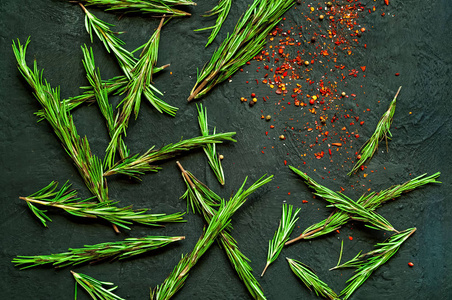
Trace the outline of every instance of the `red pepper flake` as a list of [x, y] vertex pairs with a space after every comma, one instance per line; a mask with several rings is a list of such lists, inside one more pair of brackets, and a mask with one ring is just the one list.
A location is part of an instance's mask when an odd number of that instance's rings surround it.
[[331, 145], [333, 146], [340, 147], [342, 146], [342, 143], [332, 143]]
[[262, 149], [261, 153], [264, 154], [264, 151]]
[[268, 136], [268, 131], [267, 132], [266, 130], [265, 135]]
[[351, 242], [353, 239], [353, 238], [354, 237], [350, 236], [348, 237]]
[[288, 192], [288, 196], [289, 195], [292, 193]]
[[329, 151], [329, 155], [332, 156], [332, 152], [330, 148], [327, 150]]
[[271, 125], [270, 128], [272, 129], [276, 126], [273, 125]]
[[284, 164], [286, 167], [287, 163], [287, 160], [284, 160]]
[[251, 93], [251, 97], [254, 98], [256, 97], [256, 94], [255, 93]]
[[395, 73], [395, 76], [399, 76], [401, 74], [399, 73]]
[[306, 200], [302, 200], [302, 203], [308, 203], [308, 201]]
[[364, 72], [366, 70], [366, 66], [361, 66], [362, 71]]
[[388, 7], [389, 5], [389, 0], [384, 0], [384, 2]]
[[414, 265], [414, 263], [410, 262], [409, 261], [408, 266], [413, 267]]
[[339, 234], [341, 232], [338, 230], [335, 231]]
[[283, 54], [283, 49], [281, 48], [279, 48], [278, 51], [279, 54]]
[[362, 121], [361, 120], [360, 125], [363, 125], [364, 123], [364, 121]]

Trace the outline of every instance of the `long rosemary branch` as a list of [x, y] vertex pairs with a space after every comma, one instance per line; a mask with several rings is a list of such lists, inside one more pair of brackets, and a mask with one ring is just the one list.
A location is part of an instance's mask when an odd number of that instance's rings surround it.
[[[187, 190], [183, 196], [187, 201], [187, 205], [191, 205], [195, 212], [195, 206], [198, 212], [203, 215], [208, 224], [217, 212], [215, 208], [220, 201], [221, 203], [221, 198], [207, 187], [189, 172], [185, 170], [179, 162], [176, 162], [181, 170], [183, 178], [187, 186]], [[266, 299], [260, 285], [256, 279], [252, 274], [252, 268], [248, 263], [249, 259], [239, 250], [237, 243], [228, 231], [223, 230], [220, 234], [217, 240], [222, 248], [224, 249], [230, 261], [240, 278], [246, 286], [251, 295], [255, 299]], [[226, 229], [230, 230], [229, 225]]]
[[267, 258], [266, 264], [261, 276], [262, 277], [266, 271], [269, 265], [276, 260], [280, 253], [284, 245], [284, 243], [288, 241], [289, 237], [293, 230], [298, 219], [297, 215], [301, 209], [297, 209], [293, 215], [292, 214], [293, 206], [291, 205], [283, 204], [282, 211], [282, 216], [277, 230], [273, 238], [269, 243], [268, 253]]
[[92, 5], [106, 8], [106, 11], [119, 11], [123, 13], [132, 12], [148, 13], [159, 16], [166, 14], [175, 17], [179, 17], [190, 16], [191, 14], [187, 12], [177, 9], [173, 6], [192, 5], [196, 5], [196, 3], [189, 0], [120, 0], [81, 0], [88, 5]]
[[295, 2], [284, 0], [254, 0], [254, 1], [238, 22], [234, 30], [222, 43], [214, 53], [210, 61], [197, 76], [197, 81], [191, 92], [188, 101], [199, 98], [208, 92], [217, 84], [225, 80], [231, 76], [243, 65], [257, 54], [264, 46], [267, 35], [280, 20], [282, 16]]
[[223, 200], [218, 211], [211, 219], [209, 224], [196, 244], [192, 252], [181, 259], [172, 272], [165, 280], [162, 285], [156, 287], [150, 298], [152, 299], [159, 300], [166, 299], [170, 299], [183, 285], [188, 276], [190, 270], [208, 249], [217, 237], [230, 223], [230, 219], [235, 212], [243, 205], [249, 195], [254, 192], [257, 188], [261, 186], [270, 180], [271, 176], [264, 179], [265, 175], [245, 191], [243, 189], [247, 179], [244, 182], [235, 195], [226, 203]]
[[290, 166], [291, 170], [292, 170], [297, 174], [302, 177], [308, 186], [315, 190], [315, 195], [319, 196], [329, 202], [335, 207], [345, 212], [350, 214], [351, 218], [360, 221], [372, 224], [374, 226], [366, 225], [366, 226], [371, 228], [376, 229], [399, 232], [392, 227], [392, 226], [385, 218], [371, 210], [367, 209], [361, 204], [354, 201], [345, 195], [340, 193], [337, 193], [319, 184], [313, 180], [307, 175], [295, 168]]
[[291, 258], [286, 258], [288, 262], [291, 269], [296, 276], [301, 279], [308, 289], [312, 291], [312, 288], [318, 297], [319, 296], [333, 300], [340, 298], [337, 295], [325, 282], [321, 281], [319, 277], [306, 265], [296, 260], [290, 259]]
[[359, 152], [358, 160], [352, 169], [347, 175], [351, 175], [361, 167], [368, 160], [370, 160], [373, 155], [378, 148], [379, 141], [380, 141], [384, 138], [387, 143], [387, 139], [393, 137], [390, 131], [390, 127], [392, 123], [395, 110], [397, 97], [402, 87], [400, 86], [393, 100], [392, 100], [388, 109], [383, 115], [380, 119], [378, 123], [374, 133], [369, 139], [361, 148]]
[[46, 255], [28, 256], [18, 256], [12, 260], [15, 265], [23, 269], [50, 264], [56, 267], [64, 267], [72, 265], [76, 265], [88, 262], [98, 262], [107, 259], [124, 259], [150, 251], [167, 245], [173, 242], [179, 241], [184, 239], [184, 236], [175, 237], [157, 236], [151, 236], [143, 238], [128, 238], [123, 241], [102, 243], [93, 245], [86, 245], [82, 248], [71, 248], [66, 252]]
[[222, 133], [182, 140], [176, 143], [163, 146], [161, 149], [155, 151], [153, 147], [145, 153], [141, 155], [137, 154], [120, 161], [113, 166], [109, 170], [105, 171], [104, 176], [109, 176], [117, 174], [121, 174], [137, 178], [138, 176], [151, 171], [157, 172], [160, 168], [154, 164], [160, 161], [166, 160], [184, 152], [210, 144], [215, 143], [221, 143], [225, 141], [229, 141], [236, 142], [232, 137], [236, 132], [230, 132], [228, 133]]
[[[203, 149], [208, 159], [209, 164], [211, 167], [221, 185], [224, 185], [225, 183], [224, 173], [219, 156], [216, 151], [216, 144], [207, 144]], [[201, 105], [197, 105], [198, 115], [198, 120], [201, 131], [203, 137], [209, 136], [209, 131], [207, 117], [207, 109]], [[216, 132], [216, 128], [213, 129], [213, 134], [217, 133]]]
[[[358, 255], [350, 261], [343, 264], [343, 265], [333, 268], [334, 269], [350, 266], [358, 268], [355, 272], [356, 274], [347, 281], [351, 283], [339, 294], [345, 297], [342, 299], [348, 299], [356, 289], [358, 289], [370, 276], [373, 272], [386, 262], [398, 251], [401, 246], [416, 230], [416, 228], [410, 228], [392, 236], [386, 241], [382, 243], [378, 243], [375, 250], [362, 255]], [[361, 260], [366, 257], [369, 257], [364, 261]]]
[[[75, 299], [77, 299], [77, 283], [84, 288], [86, 292], [90, 295], [92, 299], [97, 300], [97, 299], [102, 300], [126, 300], [120, 297], [112, 292], [117, 289], [117, 286], [114, 286], [114, 284], [109, 282], [100, 281], [89, 276], [81, 273], [77, 273], [71, 270], [71, 273], [76, 281], [75, 294]], [[104, 286], [112, 286], [114, 287], [106, 288]]]
[[182, 217], [185, 213], [177, 213], [169, 215], [163, 214], [146, 214], [148, 209], [133, 210], [131, 206], [120, 208], [116, 206], [119, 202], [108, 201], [97, 203], [89, 202], [90, 199], [80, 200], [80, 198], [76, 198], [77, 194], [76, 190], [69, 190], [71, 185], [66, 182], [59, 191], [55, 191], [58, 185], [58, 182], [51, 182], [49, 185], [27, 197], [18, 197], [27, 202], [29, 207], [35, 215], [39, 218], [43, 225], [47, 227], [47, 222], [52, 220], [46, 215], [46, 211], [37, 208], [35, 204], [62, 209], [71, 214], [79, 217], [94, 218], [99, 218], [104, 219], [122, 228], [129, 229], [128, 224], [136, 223], [153, 226], [160, 226], [161, 223], [176, 222], [184, 222]]
[[220, 0], [218, 4], [203, 17], [209, 17], [211, 16], [218, 15], [216, 21], [215, 25], [208, 27], [194, 30], [196, 31], [200, 31], [213, 29], [209, 37], [207, 42], [206, 47], [213, 42], [213, 41], [219, 32], [230, 11], [232, 0]]
[[[400, 185], [393, 186], [385, 190], [383, 190], [377, 193], [373, 192], [366, 196], [360, 197], [357, 201], [357, 203], [362, 204], [366, 209], [375, 210], [387, 201], [392, 200], [404, 194], [424, 185], [432, 183], [442, 183], [436, 180], [440, 175], [440, 171], [434, 174], [429, 176], [425, 174], [415, 177]], [[326, 219], [307, 228], [300, 236], [289, 241], [285, 244], [287, 245], [302, 239], [312, 239], [329, 233], [335, 231], [352, 219], [347, 212], [336, 210]], [[295, 173], [299, 174], [300, 171], [292, 167], [291, 168]]]
[[73, 160], [86, 185], [93, 194], [98, 198], [100, 202], [108, 201], [108, 190], [106, 181], [103, 177], [103, 168], [100, 159], [92, 155], [87, 138], [80, 138], [71, 115], [67, 110], [64, 102], [60, 102], [59, 92], [59, 88], [53, 89], [47, 81], [43, 79], [42, 72], [38, 70], [36, 61], [34, 61], [34, 71], [27, 66], [25, 58], [27, 47], [30, 41], [29, 37], [25, 45], [21, 45], [19, 40], [16, 44], [13, 40], [13, 51], [16, 57], [19, 70], [32, 89], [36, 98], [44, 109], [44, 117], [49, 123], [60, 140], [68, 154]]

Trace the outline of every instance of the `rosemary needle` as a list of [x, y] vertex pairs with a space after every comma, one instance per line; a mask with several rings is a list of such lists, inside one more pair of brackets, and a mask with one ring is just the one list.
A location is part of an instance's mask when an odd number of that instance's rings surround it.
[[208, 27], [194, 30], [196, 31], [200, 31], [212, 29], [212, 31], [209, 37], [207, 42], [206, 47], [213, 42], [213, 41], [219, 32], [221, 28], [222, 25], [226, 19], [229, 13], [231, 7], [232, 1], [233, 0], [220, 0], [218, 4], [203, 17], [208, 17], [216, 15], [218, 15], [216, 21], [215, 25]]
[[75, 292], [75, 299], [77, 299], [77, 284], [84, 288], [86, 292], [90, 295], [92, 299], [97, 300], [97, 299], [102, 300], [126, 300], [120, 297], [112, 292], [118, 288], [116, 287], [111, 287], [107, 289], [103, 286], [113, 286], [113, 283], [100, 281], [89, 276], [81, 273], [77, 273], [71, 270], [71, 273], [76, 281]]

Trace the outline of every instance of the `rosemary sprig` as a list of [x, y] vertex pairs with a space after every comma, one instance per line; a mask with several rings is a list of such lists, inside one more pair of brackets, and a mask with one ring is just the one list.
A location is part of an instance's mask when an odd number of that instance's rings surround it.
[[[366, 196], [360, 197], [357, 201], [357, 203], [362, 204], [366, 209], [375, 210], [387, 201], [392, 200], [404, 194], [424, 185], [432, 183], [442, 183], [436, 180], [440, 175], [440, 171], [427, 177], [425, 173], [400, 185], [393, 186], [385, 190], [383, 190], [378, 193], [373, 192]], [[302, 239], [312, 239], [329, 233], [335, 231], [352, 219], [347, 212], [336, 210], [326, 219], [307, 228], [300, 236], [289, 241], [285, 244], [287, 245]], [[299, 174], [294, 167], [290, 167], [295, 173]]]
[[[195, 211], [195, 206], [198, 212], [203, 215], [208, 224], [217, 212], [215, 208], [222, 200], [219, 196], [212, 191], [189, 172], [185, 170], [179, 162], [176, 162], [181, 170], [183, 178], [187, 186], [187, 189], [183, 196], [187, 200], [187, 204], [192, 206], [193, 211]], [[255, 299], [266, 299], [260, 285], [256, 279], [252, 274], [252, 268], [248, 263], [249, 259], [239, 250], [237, 243], [228, 231], [223, 230], [217, 239], [220, 245], [225, 251], [230, 261], [240, 278], [246, 286], [251, 295]], [[226, 229], [230, 230], [232, 229], [229, 225]]]
[[211, 219], [209, 224], [196, 244], [192, 252], [181, 259], [172, 272], [165, 280], [162, 285], [156, 287], [151, 295], [151, 299], [159, 300], [166, 299], [170, 299], [183, 285], [188, 276], [189, 271], [193, 267], [212, 244], [217, 237], [230, 223], [230, 219], [235, 212], [243, 205], [249, 195], [255, 191], [258, 188], [271, 180], [272, 176], [270, 176], [264, 179], [265, 175], [259, 179], [259, 180], [246, 190], [243, 190], [247, 180], [247, 178], [237, 192], [228, 202], [222, 201], [219, 210]]
[[313, 289], [317, 296], [319, 296], [333, 300], [340, 298], [337, 295], [325, 282], [321, 281], [317, 275], [306, 265], [296, 260], [290, 259], [291, 258], [286, 258], [288, 262], [291, 269], [296, 276], [299, 277], [309, 290]]
[[174, 17], [179, 17], [190, 16], [191, 14], [187, 12], [174, 8], [174, 6], [191, 5], [196, 5], [196, 3], [189, 0], [120, 0], [81, 0], [88, 6], [95, 5], [93, 6], [105, 7], [107, 11], [119, 11], [123, 13], [134, 12], [147, 13], [155, 15], [170, 15]]
[[225, 80], [231, 76], [243, 65], [252, 58], [263, 48], [267, 35], [280, 20], [282, 16], [295, 2], [284, 0], [255, 0], [238, 22], [234, 30], [222, 43], [214, 53], [210, 61], [197, 76], [197, 81], [191, 92], [188, 101], [199, 98], [205, 94], [217, 84]]
[[34, 71], [27, 66], [25, 58], [27, 47], [30, 41], [29, 37], [25, 45], [21, 45], [19, 40], [16, 44], [13, 40], [13, 51], [16, 57], [19, 70], [32, 89], [36, 98], [44, 109], [44, 117], [50, 124], [63, 145], [67, 153], [72, 159], [89, 190], [98, 198], [100, 202], [108, 201], [108, 190], [106, 181], [103, 177], [103, 168], [100, 159], [92, 155], [87, 138], [80, 138], [71, 115], [67, 110], [64, 102], [60, 102], [59, 92], [59, 88], [53, 89], [47, 81], [43, 79], [42, 72], [38, 70], [36, 61], [34, 61]]
[[101, 203], [88, 202], [93, 198], [82, 200], [76, 197], [78, 193], [74, 190], [69, 190], [71, 185], [66, 182], [59, 191], [55, 191], [58, 185], [58, 182], [51, 182], [49, 185], [27, 197], [18, 197], [27, 202], [28, 206], [39, 219], [47, 228], [47, 221], [52, 221], [46, 214], [45, 210], [38, 209], [35, 204], [62, 209], [71, 214], [79, 217], [94, 218], [99, 218], [104, 219], [120, 227], [131, 230], [128, 226], [133, 223], [137, 223], [145, 225], [158, 226], [162, 223], [175, 222], [183, 222], [182, 217], [185, 213], [177, 213], [169, 215], [163, 214], [146, 214], [148, 209], [133, 210], [131, 206], [120, 208], [116, 206], [119, 202], [105, 201]]
[[[397, 252], [400, 247], [416, 230], [416, 228], [410, 228], [392, 236], [386, 241], [382, 243], [378, 243], [375, 250], [362, 255], [358, 255], [350, 261], [343, 264], [343, 265], [333, 268], [334, 269], [348, 266], [349, 267], [357, 267], [356, 274], [347, 281], [351, 283], [339, 294], [345, 297], [342, 299], [348, 299], [356, 289], [358, 289], [369, 277], [373, 272], [386, 262]], [[361, 261], [364, 257], [368, 257], [366, 261]]]
[[184, 236], [175, 237], [159, 236], [150, 236], [143, 238], [128, 238], [123, 241], [109, 242], [92, 245], [85, 245], [84, 248], [69, 248], [67, 252], [46, 255], [28, 256], [18, 256], [12, 260], [15, 265], [23, 269], [50, 264], [57, 268], [80, 264], [88, 262], [98, 262], [107, 259], [124, 259], [150, 251], [184, 239]]
[[90, 295], [92, 299], [97, 300], [97, 299], [102, 300], [126, 300], [120, 297], [112, 292], [117, 289], [117, 286], [111, 287], [107, 289], [103, 286], [112, 286], [115, 284], [108, 282], [100, 281], [89, 276], [81, 273], [77, 273], [71, 270], [71, 273], [76, 281], [75, 292], [75, 299], [77, 299], [77, 283], [84, 288], [86, 292]]
[[366, 161], [371, 159], [378, 147], [379, 142], [384, 138], [386, 141], [386, 147], [387, 145], [387, 139], [393, 137], [390, 131], [390, 127], [392, 123], [395, 110], [397, 97], [402, 87], [400, 86], [393, 100], [392, 100], [388, 109], [383, 115], [380, 119], [375, 130], [373, 134], [365, 144], [361, 148], [359, 152], [358, 160], [352, 169], [347, 175], [351, 176], [354, 172], [358, 170]]
[[307, 175], [295, 168], [290, 166], [291, 170], [293, 171], [304, 179], [307, 185], [316, 191], [315, 195], [319, 196], [331, 203], [335, 207], [345, 212], [350, 214], [351, 218], [360, 221], [372, 224], [373, 226], [366, 224], [366, 226], [371, 228], [376, 229], [399, 232], [392, 227], [392, 226], [385, 218], [371, 210], [367, 209], [361, 204], [352, 200], [352, 199], [343, 194], [335, 192], [319, 184], [313, 180]]
[[297, 209], [293, 215], [292, 214], [293, 206], [291, 205], [283, 204], [282, 211], [282, 216], [280, 221], [279, 226], [273, 238], [269, 243], [269, 247], [268, 252], [266, 265], [260, 277], [262, 277], [270, 264], [276, 260], [280, 253], [284, 245], [284, 243], [288, 241], [289, 237], [293, 230], [298, 219], [297, 215], [301, 209]]
[[[107, 128], [111, 139], [115, 138], [115, 126], [116, 120], [114, 115], [113, 108], [109, 102], [108, 97], [108, 90], [103, 83], [101, 78], [99, 69], [95, 67], [94, 56], [91, 47], [88, 51], [86, 44], [82, 49], [84, 55], [83, 64], [87, 74], [87, 78], [90, 84], [93, 88], [93, 92], [101, 112], [104, 117], [106, 121]], [[130, 153], [121, 136], [119, 136], [117, 141], [120, 155], [122, 159], [128, 157]]]
[[208, 27], [194, 30], [197, 31], [201, 31], [208, 30], [212, 29], [212, 31], [207, 42], [206, 47], [213, 42], [213, 41], [219, 32], [221, 28], [222, 25], [226, 19], [229, 13], [231, 7], [232, 1], [233, 0], [220, 0], [218, 4], [211, 10], [205, 15], [202, 17], [209, 17], [211, 16], [218, 15], [217, 18], [215, 25]]
[[[221, 185], [224, 185], [225, 183], [224, 173], [219, 156], [216, 151], [216, 144], [207, 144], [203, 149], [208, 159], [210, 165], [217, 178]], [[197, 106], [198, 114], [198, 120], [201, 131], [202, 136], [206, 137], [209, 136], [209, 131], [207, 117], [207, 109], [201, 105]], [[213, 129], [213, 134], [217, 133], [216, 132], [216, 128]]]
[[161, 168], [153, 164], [158, 162], [172, 158], [181, 153], [213, 143], [221, 143], [224, 141], [230, 141], [234, 142], [237, 141], [231, 137], [236, 133], [234, 132], [230, 132], [226, 133], [222, 133], [182, 140], [176, 143], [163, 146], [160, 150], [154, 150], [154, 146], [145, 153], [141, 155], [137, 154], [120, 161], [113, 166], [109, 170], [105, 171], [104, 176], [109, 176], [117, 174], [121, 174], [137, 178], [146, 172], [150, 172], [151, 171], [156, 172]]
[[[81, 4], [80, 5], [85, 13], [85, 26], [93, 42], [93, 31], [102, 42], [109, 53], [113, 52], [116, 57], [121, 68], [128, 79], [133, 82], [137, 73], [138, 74], [144, 71], [143, 67], [138, 70], [135, 69], [137, 65], [142, 66], [144, 65], [138, 63], [132, 53], [122, 47], [125, 43], [119, 39], [109, 27], [111, 25], [97, 18], [91, 13]], [[154, 93], [155, 92], [161, 95], [163, 94], [150, 84], [144, 88], [143, 93], [150, 103], [160, 112], [165, 112], [173, 117], [178, 109], [166, 103], [157, 97]], [[150, 53], [156, 53], [158, 45], [160, 30], [157, 30], [151, 37], [149, 41], [150, 44], [142, 54], [141, 58], [144, 62]], [[130, 113], [133, 107], [136, 115], [138, 114], [139, 102], [136, 106], [137, 102], [133, 102], [130, 107], [127, 108]], [[150, 61], [145, 64], [149, 69], [145, 72], [149, 74], [154, 67], [155, 61]], [[134, 84], [129, 82], [130, 86]]]

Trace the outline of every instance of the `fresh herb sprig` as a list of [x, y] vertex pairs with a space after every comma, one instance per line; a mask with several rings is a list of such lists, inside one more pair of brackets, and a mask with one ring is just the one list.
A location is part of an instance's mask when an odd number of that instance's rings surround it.
[[66, 151], [74, 162], [86, 185], [93, 194], [97, 197], [100, 202], [108, 201], [108, 192], [107, 183], [103, 176], [103, 168], [100, 159], [92, 154], [87, 138], [80, 138], [71, 115], [67, 110], [64, 102], [60, 102], [59, 88], [52, 88], [48, 82], [43, 77], [43, 72], [38, 70], [36, 61], [34, 61], [34, 69], [32, 70], [27, 66], [26, 59], [26, 50], [31, 38], [28, 38], [24, 46], [18, 40], [17, 44], [13, 40], [13, 51], [16, 57], [19, 70], [32, 89], [36, 98], [44, 109], [44, 117], [52, 127], [55, 133], [62, 143]]
[[212, 217], [209, 224], [196, 244], [192, 252], [181, 259], [172, 272], [165, 280], [162, 285], [156, 287], [152, 293], [151, 298], [156, 300], [169, 299], [182, 287], [188, 276], [188, 274], [191, 269], [199, 260], [212, 244], [217, 237], [230, 223], [230, 219], [235, 212], [244, 204], [248, 196], [258, 188], [271, 180], [272, 176], [265, 178], [265, 175], [261, 178], [249, 188], [244, 190], [247, 178], [237, 192], [228, 202], [222, 201], [219, 209], [216, 214]]
[[290, 165], [291, 170], [303, 178], [308, 186], [315, 190], [315, 195], [321, 197], [332, 204], [335, 207], [345, 212], [350, 214], [350, 217], [356, 220], [372, 224], [372, 226], [367, 224], [365, 226], [375, 229], [398, 232], [385, 218], [371, 210], [367, 209], [361, 204], [352, 200], [352, 199], [341, 193], [335, 192], [319, 184], [307, 175]]
[[71, 214], [79, 217], [92, 218], [99, 218], [104, 219], [116, 225], [125, 229], [129, 229], [128, 224], [136, 223], [153, 226], [161, 226], [162, 223], [177, 222], [183, 222], [182, 217], [185, 213], [177, 213], [169, 215], [163, 214], [146, 214], [148, 209], [133, 210], [131, 206], [121, 208], [116, 206], [119, 202], [114, 202], [109, 200], [101, 203], [88, 202], [93, 198], [82, 200], [76, 197], [78, 193], [74, 190], [69, 190], [71, 185], [66, 182], [59, 191], [56, 191], [58, 184], [57, 182], [51, 182], [49, 185], [27, 197], [18, 197], [27, 202], [28, 206], [39, 220], [47, 227], [47, 221], [52, 221], [47, 215], [45, 210], [41, 210], [35, 206], [35, 204], [62, 209]]
[[194, 30], [196, 31], [201, 31], [213, 29], [208, 39], [208, 41], [205, 47], [212, 43], [215, 38], [219, 32], [230, 11], [232, 0], [220, 0], [218, 4], [211, 10], [205, 15], [202, 17], [210, 17], [218, 14], [215, 25], [208, 27]]
[[108, 259], [124, 259], [150, 251], [184, 239], [184, 236], [173, 237], [161, 236], [151, 236], [143, 238], [128, 238], [123, 241], [109, 242], [92, 245], [85, 245], [84, 248], [71, 248], [66, 252], [46, 255], [26, 256], [18, 256], [11, 261], [16, 266], [25, 269], [38, 266], [50, 264], [57, 268], [80, 264], [88, 262], [94, 263]]
[[[442, 183], [436, 179], [442, 174], [438, 172], [429, 176], [425, 174], [413, 178], [402, 184], [393, 186], [385, 190], [383, 190], [377, 193], [373, 192], [366, 196], [361, 197], [356, 201], [367, 209], [374, 210], [378, 208], [386, 202], [394, 199], [404, 194], [424, 185], [434, 183]], [[343, 211], [335, 210], [328, 218], [310, 226], [298, 237], [291, 240], [286, 243], [287, 245], [302, 239], [311, 239], [336, 231], [352, 219], [349, 214]], [[300, 171], [292, 167], [290, 168], [299, 175]]]
[[[416, 230], [416, 228], [410, 228], [399, 233], [392, 235], [386, 242], [376, 244], [376, 249], [365, 254], [355, 256], [353, 259], [332, 269], [335, 269], [345, 267], [353, 267], [358, 269], [354, 272], [357, 273], [346, 282], [351, 282], [339, 295], [345, 297], [342, 299], [348, 299], [352, 294], [357, 289], [370, 277], [373, 272], [386, 262], [398, 251], [401, 246]], [[362, 260], [367, 257], [365, 261]]]
[[120, 11], [121, 13], [136, 12], [161, 16], [166, 14], [175, 17], [182, 17], [189, 16], [192, 14], [175, 8], [175, 6], [181, 6], [196, 5], [196, 3], [192, 1], [188, 0], [151, 0], [153, 1], [145, 0], [81, 0], [88, 6], [95, 6], [104, 7], [106, 11]]
[[[187, 189], [183, 196], [187, 201], [187, 205], [190, 206], [199, 213], [203, 215], [208, 224], [217, 212], [215, 208], [222, 200], [219, 196], [212, 191], [188, 171], [185, 170], [179, 162], [176, 162], [181, 170], [183, 178], [187, 186]], [[217, 239], [220, 245], [225, 251], [230, 261], [240, 278], [246, 286], [251, 295], [255, 299], [266, 299], [261, 287], [257, 280], [252, 274], [252, 269], [248, 262], [249, 260], [239, 249], [237, 243], [228, 231], [223, 230]], [[230, 225], [226, 229], [231, 230]]]
[[[114, 284], [109, 282], [100, 281], [89, 276], [81, 273], [77, 273], [71, 270], [71, 273], [76, 281], [75, 292], [75, 299], [77, 299], [77, 284], [81, 286], [90, 295], [92, 299], [97, 300], [97, 299], [102, 300], [126, 300], [120, 297], [112, 292], [117, 289], [117, 286], [114, 286]], [[112, 286], [114, 287], [106, 288], [104, 286]]]
[[301, 209], [300, 208], [295, 211], [293, 215], [292, 214], [293, 206], [291, 205], [283, 204], [282, 211], [282, 216], [277, 230], [273, 238], [269, 243], [268, 253], [267, 258], [266, 264], [261, 276], [262, 277], [266, 271], [269, 265], [276, 260], [284, 246], [284, 243], [288, 241], [289, 237], [293, 230], [298, 219], [297, 215]]
[[[221, 185], [225, 185], [225, 179], [223, 170], [220, 158], [216, 150], [216, 144], [207, 144], [203, 149], [208, 159], [209, 164], [211, 167]], [[208, 125], [207, 114], [207, 109], [201, 105], [197, 105], [198, 115], [198, 120], [201, 131], [202, 136], [210, 136]], [[217, 133], [216, 132], [216, 128], [213, 129], [213, 134]]]
[[109, 176], [117, 174], [121, 174], [137, 178], [146, 172], [156, 172], [161, 169], [155, 163], [172, 158], [184, 152], [210, 144], [215, 143], [221, 143], [225, 141], [230, 141], [234, 142], [237, 141], [231, 137], [235, 135], [235, 132], [230, 132], [226, 133], [220, 133], [207, 136], [202, 136], [180, 141], [176, 143], [166, 145], [156, 151], [153, 147], [143, 154], [142, 155], [138, 154], [131, 156], [117, 163], [104, 173], [104, 176]]
[[280, 20], [282, 16], [295, 2], [286, 0], [255, 0], [240, 19], [235, 27], [233, 32], [227, 37], [213, 54], [211, 59], [198, 74], [196, 83], [191, 92], [188, 101], [200, 98], [213, 88], [217, 84], [225, 80], [231, 76], [243, 65], [252, 58], [263, 48], [267, 35]]
[[387, 145], [387, 139], [391, 139], [392, 135], [390, 131], [390, 127], [392, 123], [396, 107], [396, 101], [399, 93], [402, 87], [400, 86], [393, 100], [392, 100], [388, 109], [383, 115], [380, 119], [375, 130], [373, 134], [369, 139], [361, 148], [358, 156], [358, 160], [352, 169], [347, 175], [351, 175], [361, 167], [366, 161], [371, 159], [378, 147], [379, 142], [384, 138], [386, 141], [386, 147]]
[[[110, 28], [111, 24], [105, 22], [99, 19], [90, 12], [81, 4], [80, 5], [85, 13], [85, 26], [93, 42], [93, 31], [104, 45], [108, 53], [113, 52], [124, 74], [130, 81], [134, 80], [134, 74], [140, 73], [143, 69], [139, 71], [135, 70], [137, 63], [138, 63], [133, 54], [124, 48], [123, 49], [124, 42], [118, 38]], [[165, 112], [173, 117], [178, 109], [166, 103], [157, 97], [155, 93], [162, 95], [163, 94], [150, 84], [146, 86], [143, 93], [150, 103], [160, 112]], [[154, 48], [159, 46], [156, 38], [160, 33], [159, 29], [150, 37], [151, 44], [142, 55], [151, 52], [156, 51]], [[149, 68], [154, 68], [155, 61], [148, 63]], [[138, 109], [134, 102], [133, 108], [136, 114], [138, 113]]]
[[308, 289], [312, 291], [312, 288], [318, 297], [319, 296], [333, 300], [339, 299], [336, 293], [324, 282], [307, 266], [299, 261], [288, 258], [286, 258], [288, 262], [291, 269], [296, 276], [301, 279]]

